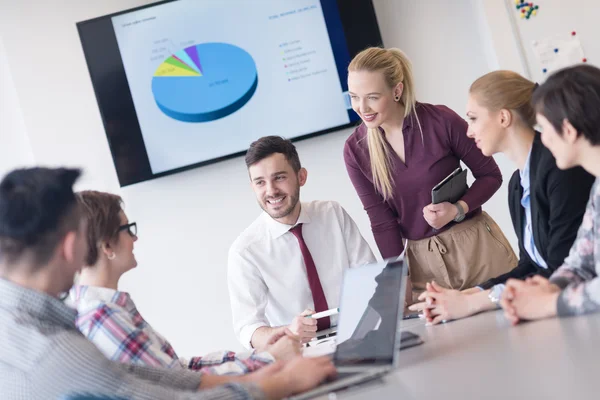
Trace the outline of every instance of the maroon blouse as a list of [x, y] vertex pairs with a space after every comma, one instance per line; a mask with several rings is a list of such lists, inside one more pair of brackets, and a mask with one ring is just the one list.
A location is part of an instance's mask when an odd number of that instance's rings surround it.
[[436, 231], [423, 218], [423, 208], [431, 203], [431, 189], [459, 166], [461, 159], [470, 170], [476, 179], [462, 199], [468, 204], [470, 211], [465, 218], [469, 218], [481, 212], [481, 207], [500, 187], [502, 183], [501, 173], [493, 158], [484, 156], [471, 139], [466, 136], [468, 125], [462, 118], [446, 106], [417, 103], [416, 112], [423, 131], [423, 140], [414, 113], [404, 119], [403, 128], [405, 152], [404, 164], [386, 140], [385, 142], [390, 148], [394, 184], [392, 198], [385, 202], [373, 184], [367, 140], [367, 127], [362, 123], [345, 142], [344, 157], [349, 176], [369, 216], [373, 233], [382, 257], [386, 258], [398, 256], [403, 250], [403, 239], [418, 240], [432, 236], [451, 227], [453, 222]]

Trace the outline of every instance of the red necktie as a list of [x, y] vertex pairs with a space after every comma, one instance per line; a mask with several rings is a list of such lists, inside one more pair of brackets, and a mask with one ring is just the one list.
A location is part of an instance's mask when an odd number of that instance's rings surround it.
[[[314, 261], [306, 244], [302, 235], [302, 224], [299, 224], [289, 230], [298, 240], [301, 251], [306, 267], [309, 285], [312, 293], [315, 310], [315, 312], [321, 312], [329, 309], [327, 302], [315, 265]], [[326, 317], [318, 319], [317, 326], [318, 331], [330, 328], [330, 317]]]

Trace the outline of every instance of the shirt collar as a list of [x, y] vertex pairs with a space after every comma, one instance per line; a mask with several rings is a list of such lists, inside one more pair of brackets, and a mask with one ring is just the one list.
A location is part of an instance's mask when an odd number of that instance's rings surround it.
[[528, 188], [530, 185], [530, 160], [533, 147], [534, 146], [532, 146], [528, 154], [524, 167], [522, 171], [519, 171], [520, 175], [520, 179], [521, 185], [524, 189]]
[[75, 285], [70, 291], [70, 297], [75, 304], [83, 300], [94, 300], [106, 303], [112, 303], [124, 307], [133, 304], [129, 293], [115, 290], [110, 288], [81, 285]]
[[32, 289], [26, 288], [4, 279], [0, 279], [0, 307], [12, 311], [16, 311], [18, 315], [32, 317], [37, 320], [44, 321], [52, 325], [61, 325], [69, 329], [74, 329], [77, 312], [58, 299], [41, 292]]
[[299, 224], [306, 224], [311, 222], [311, 219], [306, 204], [301, 203], [301, 208], [299, 217], [295, 225], [289, 225], [281, 223], [275, 220], [271, 217], [265, 212], [263, 212], [263, 217], [266, 218], [267, 223], [267, 227], [272, 238], [276, 239], [284, 234], [290, 230], [290, 229]]

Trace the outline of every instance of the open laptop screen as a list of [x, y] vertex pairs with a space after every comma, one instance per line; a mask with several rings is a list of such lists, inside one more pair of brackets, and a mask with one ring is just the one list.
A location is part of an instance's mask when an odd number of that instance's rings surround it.
[[401, 260], [393, 261], [389, 260], [360, 267], [348, 269], [345, 273], [340, 304], [336, 352], [334, 358], [336, 366], [353, 365], [378, 365], [393, 364], [395, 353], [397, 349], [396, 342], [403, 310], [405, 268]]

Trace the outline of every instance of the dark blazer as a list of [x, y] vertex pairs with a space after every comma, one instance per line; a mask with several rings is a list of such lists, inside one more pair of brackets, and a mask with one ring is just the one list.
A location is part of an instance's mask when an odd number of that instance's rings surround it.
[[525, 209], [521, 206], [522, 190], [519, 171], [514, 172], [509, 183], [509, 204], [512, 221], [518, 239], [520, 256], [518, 265], [508, 273], [489, 280], [480, 286], [485, 290], [497, 284], [503, 283], [510, 278], [522, 279], [534, 275], [550, 276], [556, 269], [562, 265], [575, 239], [585, 211], [591, 188], [595, 178], [580, 167], [562, 171], [556, 166], [556, 162], [550, 151], [542, 144], [540, 134], [536, 133], [530, 157], [530, 199], [533, 237], [537, 249], [547, 265], [547, 269], [541, 267], [533, 261], [524, 246]]

